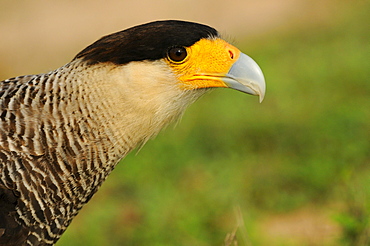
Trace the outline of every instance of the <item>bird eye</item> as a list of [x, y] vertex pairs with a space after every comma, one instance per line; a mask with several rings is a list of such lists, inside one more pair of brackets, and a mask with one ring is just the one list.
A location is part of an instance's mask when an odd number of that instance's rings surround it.
[[168, 54], [169, 59], [175, 62], [179, 62], [185, 59], [187, 55], [187, 53], [186, 48], [182, 47], [174, 47], [169, 49]]

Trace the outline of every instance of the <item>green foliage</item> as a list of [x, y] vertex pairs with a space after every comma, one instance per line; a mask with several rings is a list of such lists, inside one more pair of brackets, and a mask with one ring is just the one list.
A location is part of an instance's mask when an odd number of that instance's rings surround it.
[[138, 154], [132, 153], [118, 166], [101, 189], [75, 220], [57, 245], [221, 245], [227, 233], [232, 232], [237, 224], [234, 207], [240, 205], [250, 240], [258, 246], [265, 235], [256, 229], [260, 218], [308, 206], [329, 209], [342, 229], [343, 245], [352, 245], [366, 242], [370, 215], [370, 112], [370, 80], [369, 60], [370, 48], [367, 16], [369, 8], [348, 8], [348, 12], [336, 17], [332, 25], [319, 28], [313, 27], [278, 35], [274, 33], [257, 40], [248, 41], [241, 49], [255, 58], [264, 71], [267, 83], [267, 94], [264, 102], [259, 104], [257, 99], [229, 90], [216, 90], [191, 106], [175, 131], [168, 129], [146, 145]]

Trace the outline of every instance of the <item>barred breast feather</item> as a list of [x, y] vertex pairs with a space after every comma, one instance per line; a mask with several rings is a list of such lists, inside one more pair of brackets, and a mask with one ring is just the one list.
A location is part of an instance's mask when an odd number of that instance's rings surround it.
[[[125, 151], [121, 149], [112, 152], [111, 146], [115, 143], [114, 137], [92, 117], [100, 117], [104, 118], [104, 114], [96, 114], [96, 109], [89, 102], [89, 98], [81, 92], [85, 89], [78, 80], [78, 76], [70, 77], [70, 70], [77, 67], [69, 66], [47, 74], [19, 77], [6, 80], [0, 83], [0, 105], [1, 109], [0, 124], [0, 245], [51, 245], [62, 234], [78, 211], [91, 197]], [[129, 145], [125, 144], [126, 148], [130, 149]]]

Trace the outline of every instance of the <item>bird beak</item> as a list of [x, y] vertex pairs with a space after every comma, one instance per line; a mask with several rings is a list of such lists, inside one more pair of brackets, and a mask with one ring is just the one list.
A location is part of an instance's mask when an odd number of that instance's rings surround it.
[[265, 81], [264, 76], [260, 68], [256, 62], [251, 58], [243, 53], [240, 53], [238, 60], [234, 63], [226, 75], [222, 77], [222, 81], [230, 88], [234, 89], [253, 95], [258, 95], [261, 103], [264, 99], [266, 84], [265, 86]]
[[265, 94], [265, 80], [262, 72], [260, 68], [254, 60], [248, 56], [244, 54], [237, 48], [221, 39], [202, 39], [187, 49], [189, 56], [183, 63], [170, 63], [170, 65], [179, 76], [180, 86], [186, 90], [190, 90], [206, 88], [232, 88], [250, 94], [259, 96], [260, 103], [262, 102]]

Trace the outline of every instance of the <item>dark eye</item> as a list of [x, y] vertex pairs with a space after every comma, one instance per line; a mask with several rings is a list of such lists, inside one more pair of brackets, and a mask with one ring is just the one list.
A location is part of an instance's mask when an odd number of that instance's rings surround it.
[[169, 59], [176, 62], [179, 62], [185, 59], [187, 55], [187, 53], [186, 48], [182, 47], [174, 47], [169, 49], [168, 54]]

